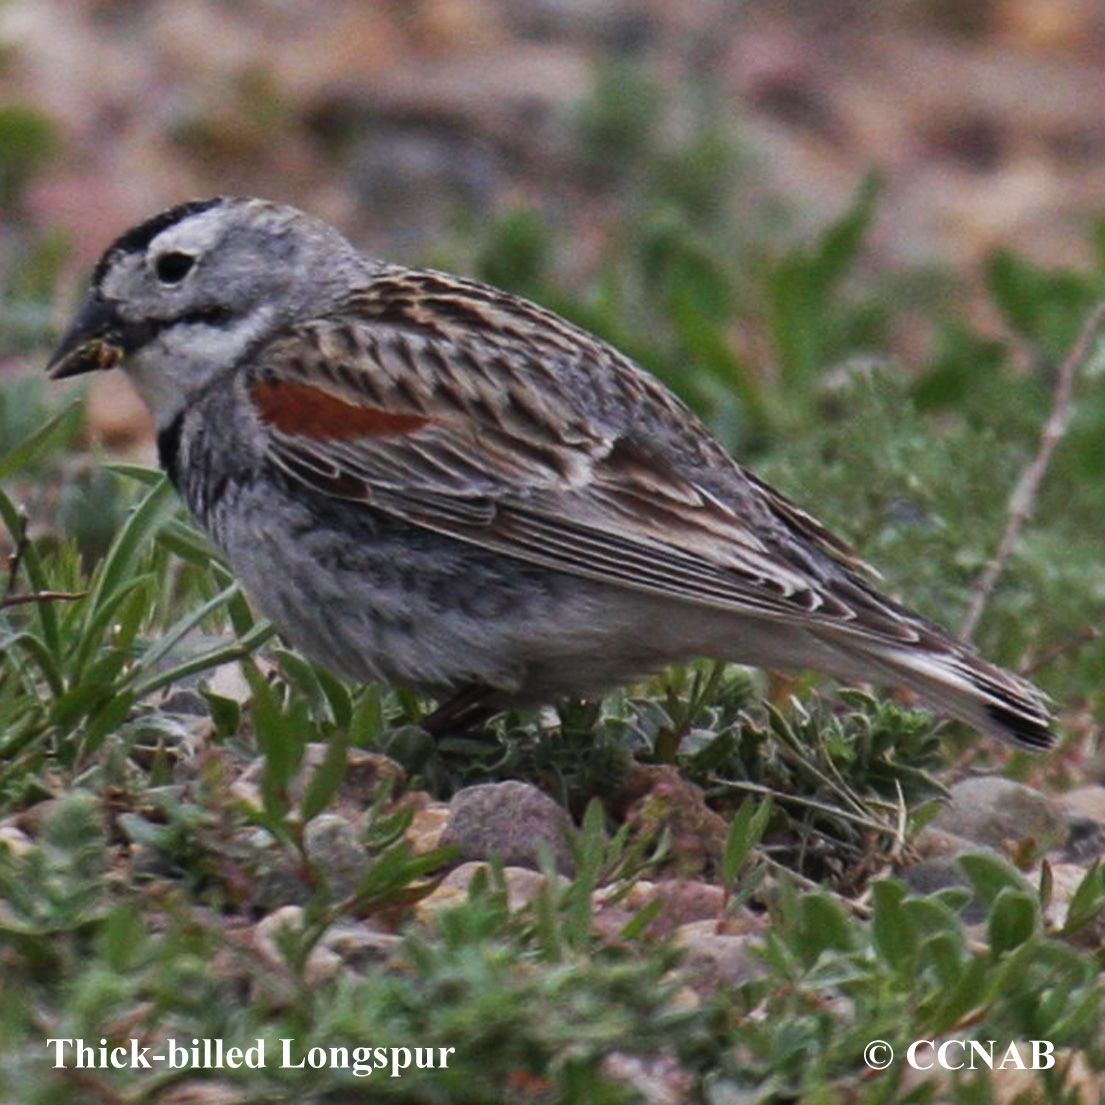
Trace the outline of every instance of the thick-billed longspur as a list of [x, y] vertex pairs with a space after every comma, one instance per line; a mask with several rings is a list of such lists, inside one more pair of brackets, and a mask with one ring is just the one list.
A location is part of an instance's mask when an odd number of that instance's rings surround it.
[[304, 653], [349, 679], [393, 681], [460, 704], [531, 702], [598, 693], [674, 662], [705, 655], [778, 669], [810, 668], [844, 679], [907, 687], [932, 708], [1022, 747], [1049, 746], [1048, 713], [1037, 691], [874, 588], [848, 549], [815, 520], [739, 465], [671, 392], [617, 351], [544, 309], [489, 286], [436, 272], [399, 267], [365, 257], [331, 227], [294, 209], [255, 199], [219, 198], [176, 206], [125, 233], [109, 247], [94, 271], [91, 295], [50, 364], [55, 378], [120, 365], [156, 418], [161, 464], [257, 605]]

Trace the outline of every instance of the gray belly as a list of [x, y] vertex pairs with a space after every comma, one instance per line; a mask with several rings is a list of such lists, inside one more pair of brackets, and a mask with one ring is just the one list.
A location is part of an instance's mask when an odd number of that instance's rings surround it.
[[523, 700], [596, 692], [662, 665], [670, 659], [669, 649], [657, 646], [657, 634], [643, 634], [639, 617], [657, 605], [625, 592], [561, 574], [398, 522], [358, 504], [309, 504], [285, 498], [274, 511], [275, 495], [252, 491], [211, 512], [207, 528], [255, 605], [302, 653], [347, 679], [405, 684], [438, 696], [470, 682], [483, 683]]

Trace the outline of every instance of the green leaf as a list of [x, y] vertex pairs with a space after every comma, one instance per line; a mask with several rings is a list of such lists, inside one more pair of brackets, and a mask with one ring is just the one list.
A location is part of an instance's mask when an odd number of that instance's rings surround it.
[[534, 295], [539, 291], [551, 256], [549, 226], [532, 210], [517, 210], [509, 213], [497, 221], [479, 259], [477, 269], [482, 280], [520, 295]]
[[318, 669], [298, 654], [285, 649], [275, 649], [272, 656], [294, 690], [305, 698], [312, 717], [316, 720], [332, 723], [336, 721], [330, 705], [330, 699], [324, 690]]
[[882, 959], [898, 974], [907, 975], [912, 971], [918, 953], [919, 935], [903, 905], [906, 894], [905, 888], [901, 883], [887, 879], [880, 879], [872, 884], [873, 905], [872, 932], [875, 947]]
[[83, 728], [81, 750], [86, 755], [95, 752], [107, 737], [117, 731], [130, 712], [135, 702], [134, 694], [124, 691], [115, 691], [109, 695], [101, 697], [94, 705]]
[[72, 403], [60, 410], [11, 449], [5, 451], [0, 462], [0, 480], [4, 480], [25, 469], [34, 458], [56, 441], [71, 435], [80, 418], [81, 403]]
[[117, 461], [104, 464], [105, 469], [126, 478], [150, 487], [160, 484], [165, 478], [164, 473], [158, 469], [143, 465]]
[[118, 652], [125, 649], [124, 639], [133, 635], [147, 608], [147, 597], [139, 593], [137, 607], [131, 609], [126, 632], [115, 635], [112, 624], [122, 606], [144, 588], [148, 587], [156, 578], [153, 573], [142, 573], [125, 580], [108, 596], [102, 596], [96, 604], [90, 596], [83, 600], [82, 621], [75, 627], [77, 637], [72, 655], [66, 665], [67, 676], [71, 682], [83, 681], [90, 664], [97, 657], [101, 657], [106, 646]]
[[[0, 488], [0, 515], [11, 536], [13, 546], [21, 547], [21, 565], [34, 592], [43, 592], [52, 589], [35, 543], [25, 541], [25, 522], [20, 509]], [[40, 629], [42, 647], [59, 663], [64, 645], [59, 627], [58, 615], [52, 602], [36, 602], [34, 606]]]
[[1037, 899], [1041, 911], [1046, 911], [1050, 906], [1053, 899], [1054, 887], [1054, 878], [1052, 866], [1048, 860], [1044, 859], [1041, 864], [1039, 884], [1037, 890]]
[[717, 408], [724, 398], [739, 397], [745, 419], [761, 431], [770, 422], [762, 384], [737, 352], [722, 325], [707, 316], [696, 302], [682, 296], [671, 299], [668, 312], [670, 320], [679, 340], [699, 371], [696, 377], [684, 382], [697, 389], [699, 401], [705, 405], [712, 422], [716, 421]]
[[856, 944], [855, 923], [829, 894], [822, 893], [811, 893], [800, 898], [798, 903], [799, 951], [805, 964], [810, 968], [825, 952], [846, 952], [852, 950]]
[[139, 912], [129, 905], [123, 905], [113, 908], [103, 924], [97, 943], [97, 951], [105, 968], [118, 973], [134, 970], [147, 950], [147, 934], [144, 920]]
[[[348, 687], [339, 679], [323, 668], [315, 667], [315, 676], [328, 704], [329, 714], [320, 714], [320, 717], [327, 716], [332, 718], [334, 725], [341, 729], [351, 729], [353, 720], [353, 710], [352, 697]], [[355, 736], [351, 731], [350, 737]]]
[[384, 707], [384, 691], [377, 685], [369, 685], [361, 689], [348, 724], [353, 744], [359, 747], [373, 747], [385, 732], [387, 725]]
[[1022, 945], [1035, 934], [1038, 924], [1037, 902], [1035, 896], [1027, 891], [1006, 887], [999, 892], [991, 908], [988, 924], [988, 930], [991, 954], [995, 958]]
[[58, 130], [51, 118], [36, 108], [22, 103], [8, 101], [0, 106], [0, 147], [5, 151], [0, 167], [0, 205], [9, 210], [19, 210], [23, 193], [40, 168], [48, 162], [59, 146]]
[[934, 1031], [944, 1031], [960, 1022], [972, 1011], [986, 1007], [991, 999], [993, 971], [989, 960], [982, 956], [973, 956], [962, 965], [957, 976], [945, 992], [942, 1000], [933, 1016], [932, 1027]]
[[205, 689], [200, 692], [207, 705], [214, 723], [216, 735], [220, 738], [224, 739], [237, 734], [241, 720], [241, 706], [235, 699], [217, 694]]
[[305, 749], [306, 738], [302, 722], [306, 722], [306, 717], [296, 719], [284, 711], [273, 688], [253, 664], [246, 662], [241, 666], [252, 691], [252, 695], [249, 705], [254, 735], [264, 758], [261, 785], [264, 812], [271, 821], [282, 821], [289, 809], [289, 789], [302, 762]]
[[54, 724], [63, 730], [72, 729], [82, 719], [92, 712], [97, 704], [102, 701], [105, 695], [105, 689], [102, 684], [92, 683], [81, 683], [55, 697], [51, 705], [51, 716]]
[[[599, 876], [606, 863], [607, 847], [605, 832], [605, 812], [601, 802], [595, 797], [588, 803], [579, 832], [574, 841], [572, 849], [576, 865], [575, 874], [567, 892], [566, 909], [562, 917], [563, 931], [569, 946], [582, 951], [590, 942], [593, 911], [592, 895], [598, 884]], [[555, 865], [550, 854], [545, 855], [542, 868], [550, 879], [555, 877]]]
[[369, 911], [395, 905], [410, 904], [432, 891], [433, 883], [417, 886], [411, 885], [436, 871], [456, 855], [456, 849], [451, 847], [438, 848], [421, 854], [415, 854], [405, 839], [392, 846], [377, 859], [361, 879], [353, 897], [354, 909]]
[[221, 608], [229, 603], [239, 590], [235, 583], [223, 590], [181, 619], [155, 642], [151, 644], [139, 658], [137, 664], [138, 670], [148, 670], [155, 667], [190, 633]]
[[1099, 858], [1093, 864], [1080, 881], [1068, 904], [1066, 919], [1060, 934], [1065, 937], [1073, 936], [1093, 923], [1105, 912], [1105, 870]]
[[833, 299], [837, 286], [853, 263], [873, 215], [880, 186], [879, 178], [874, 173], [865, 179], [852, 206], [841, 219], [827, 229], [812, 248], [795, 250], [776, 264], [765, 278], [766, 313], [773, 341], [788, 385], [788, 394], [797, 395], [800, 389], [808, 389], [812, 375], [840, 357], [845, 350], [836, 347], [839, 310]]
[[312, 773], [304, 790], [299, 807], [301, 820], [306, 823], [323, 811], [338, 791], [344, 779], [351, 739], [348, 730], [337, 729], [327, 742], [325, 754], [322, 761]]
[[1054, 991], [1056, 998], [1054, 1016], [1051, 1009], [1042, 1011], [1041, 1021], [1046, 1027], [1046, 1033], [1051, 1039], [1081, 1041], [1084, 1048], [1094, 1046], [1100, 1042], [1102, 1008], [1105, 1003], [1105, 989], [1094, 981], [1076, 990]]
[[733, 885], [752, 851], [761, 841], [771, 814], [771, 799], [769, 797], [758, 803], [745, 801], [735, 815], [728, 830], [723, 850], [720, 870], [722, 886], [729, 887]]
[[967, 877], [976, 895], [988, 909], [992, 908], [1000, 893], [1007, 889], [1023, 893], [1029, 889], [1022, 877], [1014, 868], [1000, 859], [981, 853], [968, 853], [958, 857], [957, 862]]
[[156, 538], [157, 543], [185, 562], [204, 571], [215, 568], [219, 563], [219, 555], [202, 534], [189, 523], [175, 517], [170, 519], [158, 532]]
[[[941, 932], [924, 938], [920, 945], [918, 957], [919, 963], [934, 969], [943, 987], [953, 986], [958, 982], [968, 958], [963, 935], [949, 932]], [[941, 1003], [945, 1000], [942, 991], [939, 996]]]
[[98, 569], [89, 602], [91, 611], [99, 611], [104, 602], [112, 600], [118, 590], [128, 585], [141, 560], [142, 550], [176, 509], [178, 504], [171, 486], [165, 479], [153, 486], [121, 528], [110, 550]]
[[933, 935], [949, 934], [958, 939], [963, 940], [963, 925], [958, 913], [945, 902], [935, 897], [910, 897], [903, 902], [902, 907], [908, 915], [911, 923], [924, 938]]
[[1077, 336], [1087, 314], [1101, 297], [1101, 290], [1079, 273], [1061, 270], [1048, 271], [1010, 250], [999, 250], [990, 257], [987, 267], [988, 287], [1012, 328], [1043, 347], [1053, 357], [1063, 357]]
[[663, 910], [666, 903], [662, 897], [657, 897], [647, 903], [624, 925], [619, 934], [620, 939], [626, 941], [635, 941], [641, 938], [649, 926]]
[[[247, 634], [231, 644], [218, 647], [137, 683], [134, 689], [136, 699], [140, 700], [162, 688], [179, 682], [193, 675], [217, 668], [229, 663], [239, 662], [248, 657], [276, 633], [276, 629], [269, 623], [263, 621], [255, 624]], [[240, 594], [235, 594], [230, 602], [241, 598]]]
[[55, 696], [63, 694], [65, 689], [64, 678], [56, 657], [40, 638], [29, 632], [15, 632], [0, 639], [0, 655], [9, 654], [16, 648], [26, 652]]

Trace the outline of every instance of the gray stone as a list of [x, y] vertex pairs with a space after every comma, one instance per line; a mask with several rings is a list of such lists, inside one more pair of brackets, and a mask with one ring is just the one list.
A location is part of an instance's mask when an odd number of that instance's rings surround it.
[[632, 1088], [637, 1098], [645, 1105], [681, 1105], [691, 1099], [696, 1079], [694, 1073], [682, 1066], [673, 1056], [660, 1054], [641, 1055], [615, 1050], [605, 1057], [602, 1064], [603, 1073], [608, 1077]]
[[1068, 836], [1065, 844], [1060, 853], [1061, 859], [1066, 862], [1087, 864], [1093, 860], [1105, 855], [1105, 826], [1093, 819], [1087, 817], [1072, 816], [1068, 818]]
[[961, 781], [951, 788], [951, 800], [933, 822], [936, 827], [974, 842], [1005, 850], [1010, 844], [1021, 846], [1027, 842], [1035, 845], [1035, 852], [1042, 853], [1062, 844], [1068, 835], [1066, 823], [1055, 804], [1041, 793], [1025, 785], [995, 776], [982, 776]]
[[566, 840], [575, 830], [567, 812], [549, 797], [532, 785], [516, 781], [498, 783], [478, 785], [459, 791], [450, 802], [450, 818], [441, 838], [441, 845], [452, 845], [459, 848], [459, 862], [487, 860], [495, 857], [505, 865], [540, 870], [540, 851], [547, 850], [558, 871], [569, 875], [574, 873], [574, 863]]
[[340, 815], [324, 813], [311, 820], [304, 832], [305, 849], [316, 869], [324, 874], [329, 884], [330, 893], [336, 898], [352, 897], [370, 865], [370, 860], [353, 826]]
[[1089, 818], [1105, 826], [1105, 786], [1095, 784], [1076, 788], [1058, 796], [1056, 802], [1069, 816]]
[[680, 971], [692, 988], [704, 996], [711, 994], [716, 985], [738, 986], [765, 972], [755, 950], [762, 938], [757, 935], [733, 935], [717, 932], [710, 922], [693, 922], [680, 927], [675, 934], [675, 943], [687, 953]]
[[656, 882], [641, 880], [634, 884], [627, 893], [620, 897], [621, 889], [618, 885], [600, 888], [595, 894], [595, 924], [600, 931], [614, 936], [642, 910], [658, 898], [663, 905], [644, 931], [652, 938], [670, 935], [682, 925], [703, 920], [719, 924], [728, 898], [720, 886], [696, 880], [674, 878]]
[[901, 872], [901, 879], [913, 893], [926, 896], [951, 887], [960, 887], [973, 895], [960, 914], [965, 924], [976, 924], [985, 920], [987, 913], [985, 905], [975, 897], [971, 884], [953, 857], [937, 856], [918, 863]]
[[[454, 908], [468, 900], [470, 883], [478, 875], [488, 875], [488, 865], [484, 862], [471, 861], [463, 864], [448, 873], [434, 891], [416, 904], [416, 915], [423, 921], [428, 921], [443, 909]], [[502, 869], [503, 880], [506, 888], [508, 908], [512, 911], [519, 910], [532, 902], [547, 884], [543, 874], [532, 869], [515, 866], [507, 866]], [[560, 885], [569, 881], [563, 876], [557, 875], [553, 877]]]
[[[330, 804], [330, 812], [337, 812], [361, 828], [365, 812], [372, 802], [381, 786], [389, 786], [393, 797], [403, 790], [406, 775], [400, 765], [386, 756], [352, 747], [348, 752], [342, 780]], [[299, 803], [315, 771], [320, 767], [327, 753], [327, 745], [313, 741], [306, 747], [301, 767], [287, 789], [293, 805]], [[263, 756], [250, 763], [232, 785], [234, 795], [254, 808], [263, 808], [261, 782], [265, 767]]]

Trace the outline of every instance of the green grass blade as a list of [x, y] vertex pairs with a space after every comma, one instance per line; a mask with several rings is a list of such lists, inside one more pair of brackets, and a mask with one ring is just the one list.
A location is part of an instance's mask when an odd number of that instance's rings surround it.
[[240, 661], [251, 654], [276, 633], [275, 626], [265, 621], [258, 623], [246, 634], [233, 643], [215, 649], [137, 683], [133, 689], [135, 699], [140, 700], [160, 689], [199, 673], [217, 668], [229, 663]]
[[74, 402], [60, 410], [8, 452], [0, 462], [0, 480], [6, 479], [25, 468], [29, 462], [55, 438], [63, 436], [62, 431], [71, 432], [73, 428], [71, 424], [79, 417], [80, 403]]
[[115, 618], [120, 607], [138, 588], [151, 583], [154, 578], [151, 573], [144, 573], [127, 581], [97, 607], [89, 607], [83, 622], [77, 629], [78, 638], [72, 660], [66, 665], [69, 682], [74, 685], [82, 680], [89, 665], [98, 653], [106, 647], [115, 647], [108, 638], [111, 622]]
[[[61, 655], [62, 643], [57, 613], [51, 602], [37, 602], [35, 606], [44, 646], [56, 657]], [[34, 592], [41, 592], [53, 590], [34, 543], [26, 541], [21, 550], [21, 565]], [[0, 488], [0, 516], [9, 532], [13, 545], [20, 544], [24, 530], [24, 518], [19, 508], [4, 491]]]
[[54, 695], [61, 695], [64, 690], [64, 680], [55, 656], [43, 641], [31, 633], [24, 631], [11, 634], [0, 640], [0, 656], [18, 647], [29, 655]]
[[144, 546], [168, 519], [176, 508], [177, 502], [174, 490], [166, 479], [151, 489], [124, 524], [98, 571], [90, 600], [90, 609], [94, 611], [134, 574]]
[[760, 804], [745, 800], [731, 823], [725, 842], [721, 864], [721, 880], [724, 887], [732, 887], [752, 851], [761, 841], [771, 813], [771, 798], [767, 797]]
[[148, 647], [138, 660], [137, 671], [147, 670], [154, 667], [167, 655], [191, 632], [207, 618], [232, 599], [238, 589], [236, 584], [232, 584], [179, 621], [160, 638]]

